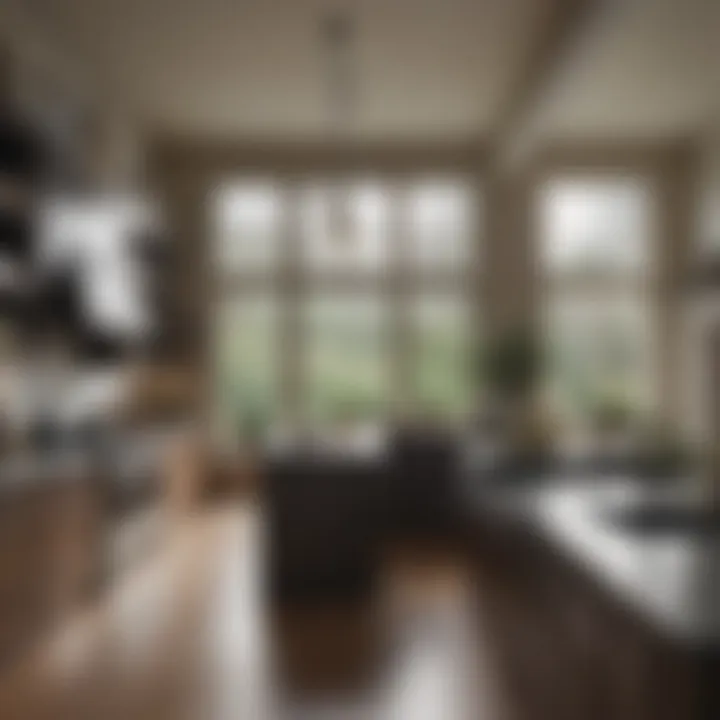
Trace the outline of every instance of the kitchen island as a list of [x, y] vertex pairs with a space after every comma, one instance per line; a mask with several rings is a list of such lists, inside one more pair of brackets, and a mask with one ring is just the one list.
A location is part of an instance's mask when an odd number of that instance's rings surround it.
[[37, 457], [4, 458], [0, 463], [0, 665], [7, 663], [28, 647], [70, 610], [91, 597], [98, 586], [103, 568], [103, 527], [100, 496], [95, 471], [85, 459], [68, 453], [63, 457], [42, 460]]
[[0, 665], [11, 662], [82, 603], [91, 602], [133, 562], [140, 562], [154, 547], [161, 533], [158, 512], [168, 491], [163, 485], [165, 457], [182, 436], [183, 428], [173, 425], [122, 435], [115, 433], [90, 445], [59, 444], [51, 449], [6, 453], [0, 460]]
[[687, 509], [690, 503], [678, 486], [652, 489], [626, 478], [593, 477], [581, 480], [550, 480], [513, 484], [489, 483], [473, 493], [473, 531], [479, 559], [480, 576], [492, 590], [489, 613], [496, 626], [495, 641], [516, 696], [523, 696], [529, 717], [687, 719], [720, 718], [720, 522], [651, 525], [631, 522], [637, 511], [652, 506]]

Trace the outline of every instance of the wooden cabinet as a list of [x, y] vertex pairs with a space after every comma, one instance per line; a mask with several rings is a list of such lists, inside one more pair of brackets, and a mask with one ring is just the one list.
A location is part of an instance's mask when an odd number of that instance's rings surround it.
[[[479, 578], [488, 603], [485, 613], [493, 630], [492, 639], [511, 702], [515, 704], [518, 718], [530, 720], [549, 718], [571, 720], [708, 720], [717, 716], [717, 692], [711, 689], [720, 686], [718, 667], [699, 655], [689, 643], [664, 637], [654, 624], [627, 605], [593, 575], [545, 542], [543, 538], [518, 527], [504, 526], [482, 534]], [[715, 671], [715, 682], [707, 677]]]
[[103, 547], [100, 532], [100, 515], [92, 482], [78, 481], [12, 488], [0, 495], [0, 663], [8, 661], [28, 645], [45, 629], [90, 593], [96, 578]]

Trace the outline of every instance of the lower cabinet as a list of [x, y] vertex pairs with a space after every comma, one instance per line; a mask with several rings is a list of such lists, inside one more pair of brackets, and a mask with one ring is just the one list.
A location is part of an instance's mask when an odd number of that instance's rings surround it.
[[11, 489], [0, 496], [0, 664], [7, 663], [28, 647], [46, 629], [91, 593], [103, 552], [98, 502], [91, 482], [77, 481]]
[[[547, 545], [539, 537], [504, 527], [500, 533], [483, 534], [480, 578], [494, 650], [510, 704], [518, 720], [706, 720], [720, 716], [708, 710], [712, 701], [703, 696], [713, 684], [707, 681], [708, 664], [683, 643], [676, 644], [661, 635], [579, 567]], [[720, 688], [720, 674], [714, 684]]]

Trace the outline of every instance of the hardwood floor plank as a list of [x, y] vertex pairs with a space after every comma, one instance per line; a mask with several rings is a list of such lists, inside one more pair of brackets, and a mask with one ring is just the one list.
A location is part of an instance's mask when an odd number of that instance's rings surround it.
[[[78, 613], [0, 678], [0, 716], [5, 720], [115, 720], [292, 720], [310, 718], [393, 720], [502, 720], [492, 659], [487, 654], [470, 571], [460, 558], [446, 554], [435, 558], [404, 552], [388, 555], [382, 591], [373, 606], [274, 611], [266, 606], [263, 593], [262, 511], [256, 506], [245, 504], [210, 509], [188, 522], [156, 555], [120, 583], [101, 604]], [[363, 680], [353, 684], [353, 672]]]

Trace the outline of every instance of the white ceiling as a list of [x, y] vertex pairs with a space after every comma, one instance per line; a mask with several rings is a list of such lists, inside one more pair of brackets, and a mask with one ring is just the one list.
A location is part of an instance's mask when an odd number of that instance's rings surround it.
[[[158, 125], [180, 131], [271, 137], [322, 135], [328, 126], [327, 72], [320, 37], [320, 21], [328, 0], [32, 0], [37, 15], [104, 69], [107, 76], [131, 98], [146, 118]], [[437, 137], [474, 136], [485, 131], [550, 0], [358, 0], [350, 3], [357, 23], [357, 104], [353, 132], [362, 137]]]
[[720, 61], [720, 0], [621, 0], [605, 3], [605, 13], [599, 12], [596, 21], [548, 90], [536, 119], [546, 132], [555, 136], [657, 138], [680, 136], [698, 131], [707, 122], [720, 100], [720, 84], [717, 73]]
[[[144, 118], [157, 127], [178, 132], [251, 138], [321, 137], [329, 123], [326, 76], [319, 34], [319, 19], [331, 0], [29, 0], [38, 18], [101, 69], [107, 80], [130, 100]], [[455, 139], [487, 135], [542, 26], [552, 0], [346, 0], [353, 8], [357, 23], [358, 100], [352, 134], [362, 138]], [[711, 59], [720, 0], [598, 0], [597, 6], [614, 9], [585, 31], [549, 84], [532, 119], [549, 134], [603, 137], [620, 134], [662, 136], [695, 130], [717, 96]]]

